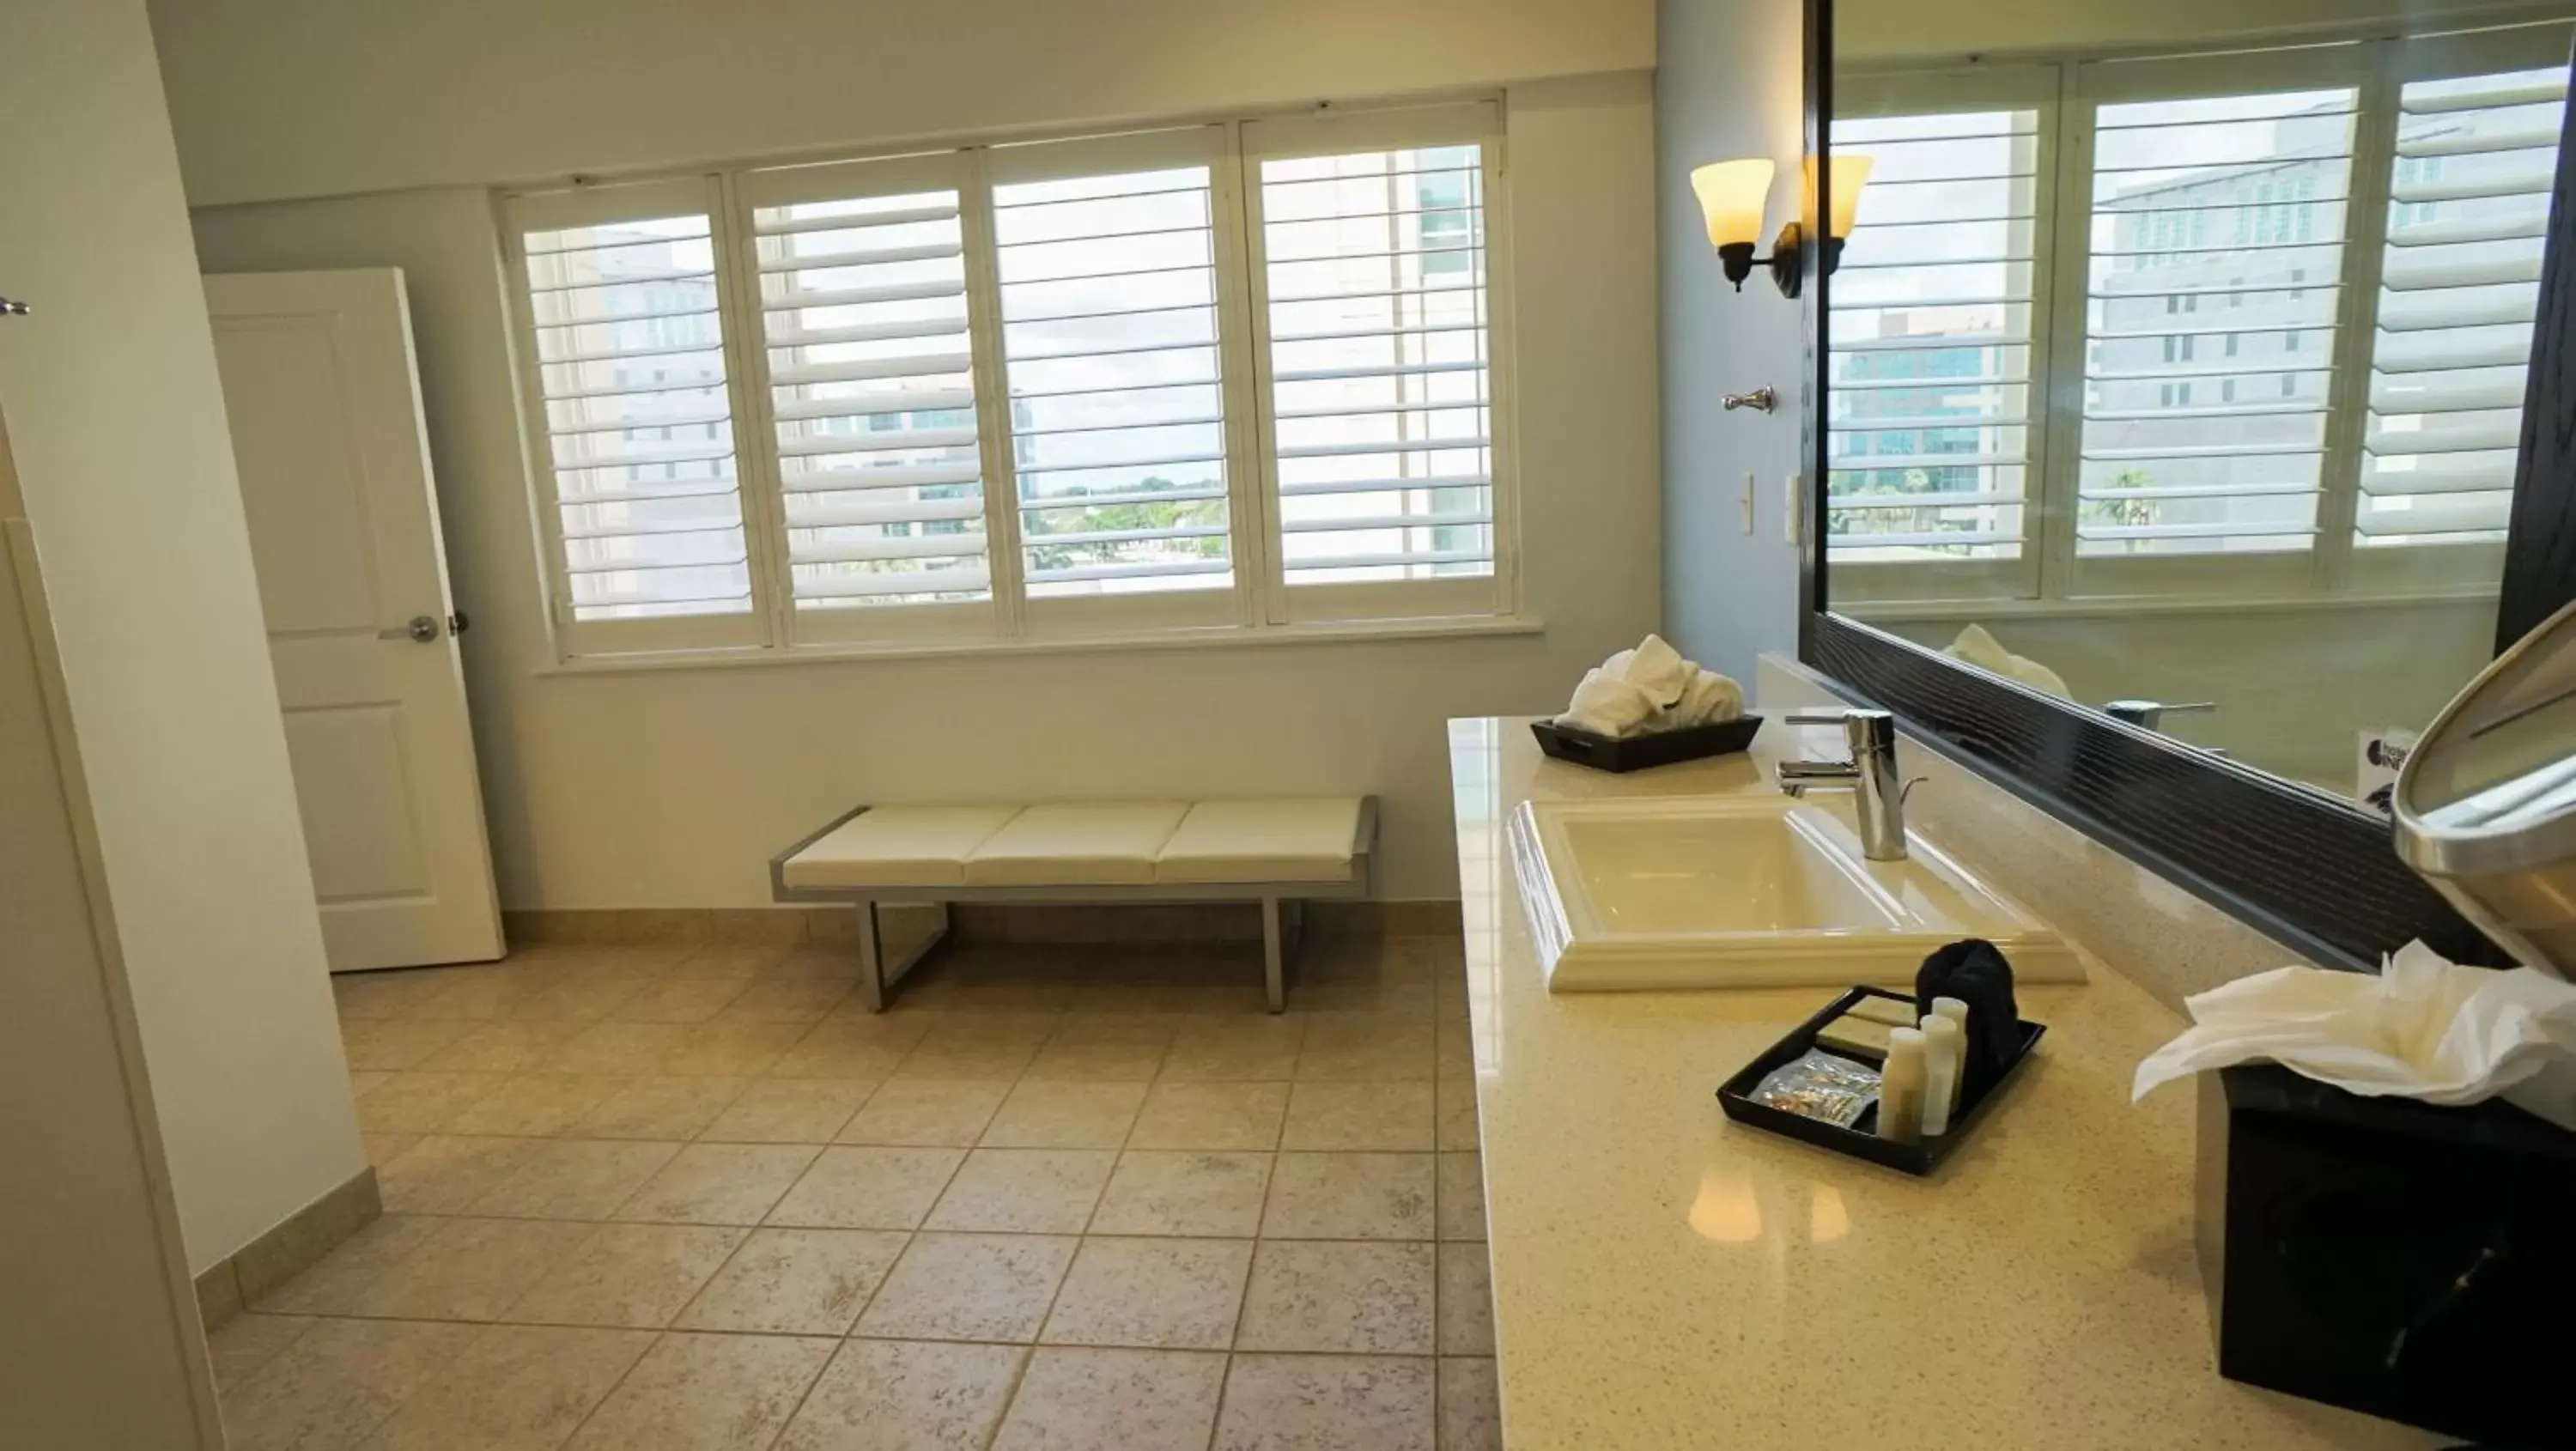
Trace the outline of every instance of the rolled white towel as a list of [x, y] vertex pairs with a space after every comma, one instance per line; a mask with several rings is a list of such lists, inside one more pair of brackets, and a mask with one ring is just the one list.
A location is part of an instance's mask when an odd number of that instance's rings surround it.
[[2057, 698], [2072, 698], [2062, 678], [2049, 668], [2031, 659], [2012, 653], [1981, 625], [1972, 623], [1964, 628], [1956, 639], [1943, 653]]
[[1678, 701], [1658, 714], [1661, 728], [1681, 728], [1712, 725], [1735, 720], [1743, 714], [1743, 694], [1738, 682], [1717, 672], [1693, 666], [1693, 677]]
[[1630, 734], [1648, 722], [1656, 713], [1656, 703], [1639, 687], [1600, 668], [1589, 670], [1577, 687], [1566, 711], [1557, 718], [1557, 724], [1613, 738]]
[[1656, 634], [1649, 634], [1634, 651], [1623, 652], [1628, 658], [1615, 670], [1618, 675], [1645, 691], [1658, 708], [1669, 708], [1679, 701], [1693, 683], [1697, 667]]

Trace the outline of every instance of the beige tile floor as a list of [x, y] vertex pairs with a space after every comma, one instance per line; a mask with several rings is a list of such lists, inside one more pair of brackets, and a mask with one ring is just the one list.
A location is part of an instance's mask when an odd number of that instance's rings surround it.
[[1454, 942], [1311, 943], [1282, 1016], [1261, 1012], [1257, 959], [1240, 948], [955, 945], [882, 1016], [858, 1008], [847, 949], [540, 947], [499, 965], [345, 977], [333, 983], [385, 1217], [211, 1337], [234, 1447], [856, 1451], [901, 1448], [1452, 1451], [1499, 1446], [1489, 1284], [1463, 987]]

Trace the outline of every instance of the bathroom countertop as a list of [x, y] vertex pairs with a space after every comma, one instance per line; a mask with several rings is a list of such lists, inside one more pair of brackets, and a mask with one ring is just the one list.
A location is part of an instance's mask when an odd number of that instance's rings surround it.
[[1501, 838], [1507, 813], [1523, 800], [1771, 791], [1768, 762], [1800, 733], [1768, 724], [1752, 753], [1618, 777], [1544, 759], [1521, 718], [1451, 721], [1450, 748], [1506, 1442], [1515, 1451], [1818, 1448], [2261, 1448], [2417, 1448], [2450, 1444], [2444, 1438], [2219, 1378], [2193, 1247], [2193, 1092], [2175, 1085], [2132, 1107], [2127, 1092], [2136, 1061], [2181, 1029], [2182, 1019], [2093, 957], [2086, 986], [2025, 986], [2021, 1009], [2050, 1032], [2010, 1097], [1936, 1177], [1923, 1181], [1728, 1122], [1713, 1097], [1716, 1085], [1830, 999], [1823, 989], [1549, 995]]

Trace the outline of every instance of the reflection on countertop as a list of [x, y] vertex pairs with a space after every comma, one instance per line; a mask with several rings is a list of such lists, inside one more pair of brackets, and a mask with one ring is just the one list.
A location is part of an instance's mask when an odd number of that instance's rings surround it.
[[1521, 719], [1453, 720], [1450, 740], [1506, 1440], [1516, 1450], [1712, 1447], [2387, 1448], [2442, 1445], [2434, 1436], [2220, 1379], [2192, 1247], [2192, 1095], [2172, 1090], [2132, 1108], [2129, 1073], [2181, 1020], [2098, 959], [2089, 985], [2026, 987], [2023, 1013], [2051, 1027], [2039, 1057], [1938, 1177], [1919, 1181], [1726, 1121], [1714, 1087], [1831, 996], [1819, 989], [1548, 995], [1501, 842], [1505, 816], [1522, 801], [1773, 790], [1767, 768], [1806, 734], [1773, 721], [1748, 754], [1617, 777], [1543, 759]]

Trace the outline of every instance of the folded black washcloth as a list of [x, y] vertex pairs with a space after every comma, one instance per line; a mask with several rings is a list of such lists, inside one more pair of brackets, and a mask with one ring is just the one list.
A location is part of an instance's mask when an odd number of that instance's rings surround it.
[[1962, 1095], [1975, 1096], [1991, 1086], [2010, 1065], [2019, 1044], [2018, 1013], [2010, 964], [1990, 941], [1968, 938], [1940, 948], [1925, 958], [1914, 981], [1918, 1011], [1928, 1011], [1936, 997], [1953, 997], [1965, 1002], [1969, 1010], [1962, 1075]]

